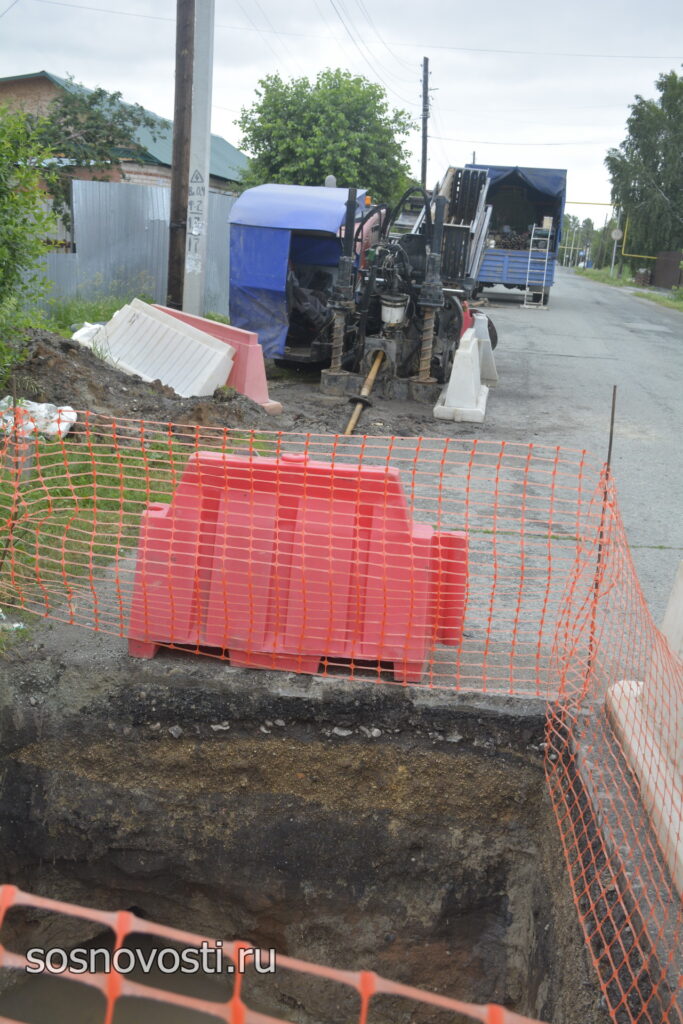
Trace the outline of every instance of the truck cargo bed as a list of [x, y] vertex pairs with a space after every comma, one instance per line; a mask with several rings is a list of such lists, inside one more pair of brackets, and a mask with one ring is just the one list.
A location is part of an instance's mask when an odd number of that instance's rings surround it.
[[[483, 287], [501, 284], [526, 288], [529, 265], [529, 251], [493, 248], [485, 249], [478, 277]], [[536, 252], [532, 257], [529, 280], [531, 285], [550, 287], [554, 281], [556, 258], [554, 252], [549, 255], [544, 277], [543, 261], [538, 261]]]

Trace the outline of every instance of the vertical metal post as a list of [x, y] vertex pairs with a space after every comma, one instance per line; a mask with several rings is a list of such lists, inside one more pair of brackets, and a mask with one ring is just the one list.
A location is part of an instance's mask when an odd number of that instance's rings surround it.
[[194, 0], [177, 0], [176, 31], [176, 59], [170, 219], [168, 273], [167, 284], [167, 305], [177, 309], [182, 309], [187, 216], [191, 121], [192, 113], [192, 87], [195, 5]]
[[423, 321], [420, 340], [420, 353], [418, 373], [418, 381], [431, 381], [431, 362], [434, 343], [434, 335], [436, 323], [435, 311], [444, 304], [441, 270], [443, 230], [447, 200], [445, 196], [436, 196], [431, 247], [427, 258], [425, 276], [417, 302], [423, 312]]
[[214, 0], [194, 0], [195, 8], [192, 104], [187, 221], [183, 299], [183, 311], [201, 316], [204, 312], [204, 291], [206, 267], [210, 175], [211, 117], [214, 35]]
[[429, 109], [429, 59], [424, 56], [423, 61], [422, 94], [422, 145], [421, 168], [421, 183], [423, 188], [426, 188], [427, 172], [428, 131]]
[[331, 305], [334, 315], [332, 327], [331, 362], [330, 370], [336, 373], [342, 369], [342, 360], [348, 313], [353, 307], [353, 277], [355, 221], [357, 198], [357, 188], [349, 188], [347, 198], [344, 233], [343, 254], [340, 258], [337, 274], [337, 280], [332, 292]]

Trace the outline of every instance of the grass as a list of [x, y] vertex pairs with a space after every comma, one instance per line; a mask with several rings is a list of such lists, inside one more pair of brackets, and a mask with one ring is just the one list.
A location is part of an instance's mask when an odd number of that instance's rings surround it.
[[683, 289], [672, 289], [671, 295], [665, 295], [658, 292], [639, 292], [639, 296], [662, 306], [683, 312]]
[[[116, 311], [126, 304], [132, 301], [133, 294], [115, 295], [102, 295], [92, 298], [75, 297], [50, 300], [45, 316], [45, 325], [49, 330], [70, 338], [73, 333], [74, 324], [108, 322]], [[219, 313], [211, 312], [205, 314], [205, 318], [224, 324], [230, 324], [229, 318]], [[149, 295], [139, 294], [138, 299], [151, 304], [154, 300]]]
[[616, 287], [633, 286], [635, 280], [628, 274], [618, 277], [616, 267], [614, 276], [610, 276], [610, 272], [608, 268], [596, 269], [592, 268], [588, 269], [576, 268], [575, 271], [576, 274], [598, 282], [611, 285]]
[[[84, 322], [96, 323], [101, 321], [108, 322], [115, 312], [131, 300], [133, 296], [105, 295], [90, 299], [78, 297], [50, 300], [46, 313], [45, 322], [47, 329], [70, 338], [73, 333], [73, 324], [80, 325]], [[153, 301], [147, 296], [137, 296], [144, 301]]]
[[31, 443], [32, 464], [18, 484], [16, 467], [4, 465], [0, 473], [0, 516], [9, 525], [0, 546], [2, 589], [8, 585], [14, 590], [59, 582], [63, 587], [67, 577], [87, 575], [92, 567], [107, 565], [136, 543], [141, 511], [150, 502], [169, 501], [188, 454], [188, 446], [170, 439], [151, 443], [142, 452], [138, 444], [129, 448], [109, 444], [87, 445], [74, 440], [61, 442], [40, 441]]
[[[34, 607], [43, 588], [45, 599], [52, 605], [54, 592], [67, 597], [70, 592], [69, 580], [83, 577], [122, 559], [137, 545], [142, 511], [151, 503], [169, 503], [191, 455], [197, 448], [197, 441], [148, 431], [143, 446], [138, 435], [115, 446], [108, 436], [90, 444], [70, 435], [63, 441], [31, 440], [23, 471], [6, 458], [0, 469], [0, 566], [0, 602], [18, 603]], [[274, 441], [266, 436], [237, 430], [226, 435], [219, 449], [227, 454], [275, 455]], [[199, 448], [216, 448], [216, 440], [207, 445], [198, 440]]]
[[[663, 306], [683, 312], [683, 288], [673, 288], [670, 294], [662, 294], [661, 292], [648, 289], [647, 286], [635, 286], [638, 287], [637, 296]], [[609, 269], [578, 269], [574, 271], [580, 275], [599, 282], [617, 287], [633, 287], [635, 283], [633, 277], [627, 275], [622, 278], [610, 276]]]

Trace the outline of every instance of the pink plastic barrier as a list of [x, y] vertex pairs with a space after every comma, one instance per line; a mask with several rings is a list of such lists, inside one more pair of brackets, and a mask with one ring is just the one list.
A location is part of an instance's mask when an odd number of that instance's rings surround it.
[[156, 305], [157, 308], [233, 347], [235, 351], [232, 368], [226, 383], [262, 406], [270, 414], [277, 414], [282, 412], [281, 404], [270, 399], [269, 395], [262, 350], [258, 340], [258, 335], [241, 329], [160, 305]]
[[143, 513], [129, 632], [129, 652], [136, 657], [153, 657], [160, 643], [212, 648], [229, 653], [231, 664], [316, 673], [322, 659], [350, 665], [358, 675], [358, 662], [389, 663], [396, 681], [419, 682], [436, 643], [457, 647], [461, 643], [467, 573], [467, 539], [465, 533], [436, 531], [411, 519], [396, 468], [311, 462], [303, 456], [253, 457], [199, 451], [191, 457], [170, 505], [153, 504]]

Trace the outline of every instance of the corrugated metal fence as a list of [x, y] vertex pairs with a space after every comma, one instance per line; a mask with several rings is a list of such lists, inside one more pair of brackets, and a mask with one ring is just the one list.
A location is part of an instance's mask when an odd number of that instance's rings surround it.
[[[156, 302], [165, 302], [168, 248], [170, 189], [162, 186], [90, 181], [73, 181], [73, 229], [76, 252], [72, 253], [49, 252], [46, 259], [48, 277], [52, 283], [49, 298], [68, 298], [78, 295], [89, 299], [104, 295], [129, 296], [133, 294], [150, 296]], [[229, 211], [236, 197], [211, 192], [209, 198], [207, 272], [205, 290], [205, 310], [228, 315], [229, 273]]]

